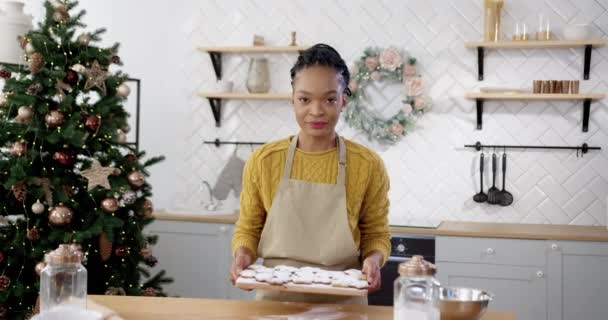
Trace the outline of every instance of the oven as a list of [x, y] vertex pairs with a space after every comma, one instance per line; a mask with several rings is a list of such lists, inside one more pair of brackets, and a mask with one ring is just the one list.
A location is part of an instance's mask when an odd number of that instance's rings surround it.
[[406, 261], [414, 255], [422, 255], [427, 262], [435, 263], [435, 236], [397, 234], [393, 234], [391, 241], [391, 251], [390, 256], [386, 264], [381, 270], [381, 289], [369, 295], [368, 300], [370, 305], [393, 306], [393, 300], [394, 282], [398, 276], [398, 267], [400, 263]]

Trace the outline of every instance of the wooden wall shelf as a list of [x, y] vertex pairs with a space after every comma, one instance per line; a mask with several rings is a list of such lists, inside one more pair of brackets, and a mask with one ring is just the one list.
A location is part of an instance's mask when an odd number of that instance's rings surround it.
[[588, 128], [590, 111], [591, 100], [596, 100], [603, 99], [607, 96], [604, 94], [544, 94], [522, 93], [466, 93], [464, 98], [476, 100], [477, 118], [477, 129], [482, 130], [483, 106], [485, 100], [512, 100], [535, 101], [541, 100], [546, 101], [559, 101], [574, 100], [583, 101], [583, 117], [582, 132], [588, 132]]
[[216, 127], [221, 127], [221, 108], [223, 99], [238, 100], [287, 100], [291, 99], [291, 94], [287, 94], [267, 93], [263, 94], [241, 93], [199, 93], [199, 96], [208, 99], [216, 123]]
[[200, 51], [209, 54], [217, 79], [220, 80], [222, 76], [222, 54], [236, 54], [259, 53], [298, 53], [309, 48], [304, 46], [218, 46], [214, 47], [201, 47], [197, 49]]
[[478, 79], [483, 81], [484, 73], [484, 49], [532, 49], [537, 48], [541, 49], [562, 48], [573, 48], [584, 47], [584, 62], [583, 79], [588, 80], [589, 76], [592, 48], [603, 46], [608, 44], [608, 40], [598, 39], [584, 39], [582, 40], [557, 40], [539, 41], [535, 40], [521, 41], [478, 42], [466, 42], [464, 47], [471, 48], [477, 48], [478, 52]]

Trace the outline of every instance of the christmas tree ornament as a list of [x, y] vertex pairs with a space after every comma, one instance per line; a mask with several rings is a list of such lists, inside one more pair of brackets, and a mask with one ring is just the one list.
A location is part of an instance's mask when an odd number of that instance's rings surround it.
[[25, 182], [19, 182], [11, 187], [11, 190], [13, 194], [17, 201], [21, 202], [25, 201], [27, 192], [27, 187]]
[[118, 257], [124, 257], [128, 256], [129, 252], [128, 248], [126, 246], [122, 245], [117, 245], [114, 251], [114, 254]]
[[93, 161], [90, 168], [81, 172], [81, 176], [82, 176], [88, 180], [88, 185], [87, 187], [89, 191], [93, 189], [98, 186], [107, 189], [111, 189], [111, 186], [109, 182], [108, 177], [114, 173], [115, 168], [109, 167], [103, 167], [97, 159], [93, 159]]
[[28, 59], [29, 65], [30, 70], [32, 74], [36, 74], [40, 72], [44, 64], [44, 56], [40, 53], [33, 53], [31, 54], [30, 54]]
[[29, 55], [35, 53], [35, 49], [31, 42], [27, 42], [24, 48], [25, 52]]
[[27, 234], [26, 236], [29, 240], [34, 241], [36, 241], [40, 239], [40, 235], [38, 230], [36, 228], [32, 228], [27, 230]]
[[156, 257], [152, 256], [149, 257], [144, 259], [144, 263], [148, 266], [151, 267], [155, 267], [158, 262], [158, 259]]
[[109, 213], [112, 213], [118, 210], [119, 206], [118, 201], [114, 198], [107, 198], [101, 201], [101, 207], [105, 212]]
[[37, 202], [33, 204], [31, 208], [33, 213], [38, 215], [43, 213], [45, 209], [45, 206], [39, 201], [41, 200], [37, 200]]
[[127, 141], [127, 137], [126, 133], [121, 130], [122, 129], [117, 129], [117, 142], [120, 144], [125, 144]]
[[33, 116], [33, 110], [31, 107], [27, 106], [20, 106], [18, 110], [17, 115], [15, 119], [18, 123], [26, 124], [30, 122]]
[[114, 64], [121, 66], [123, 65], [123, 64], [120, 57], [116, 55], [113, 55], [111, 58], [111, 62]]
[[67, 84], [60, 80], [57, 80], [56, 86], [55, 87], [56, 91], [56, 95], [59, 99], [59, 101], [63, 101], [66, 95], [66, 91], [68, 93], [72, 91], [72, 90], [71, 86]]
[[0, 107], [3, 107], [7, 105], [8, 101], [8, 95], [3, 93], [0, 93]]
[[53, 154], [53, 160], [54, 160], [63, 166], [68, 167], [72, 167], [76, 160], [76, 156], [70, 151], [64, 150], [66, 151], [58, 151]]
[[137, 195], [136, 192], [132, 191], [128, 191], [124, 193], [123, 193], [121, 197], [125, 205], [131, 205], [135, 203], [137, 199]]
[[107, 91], [105, 82], [108, 77], [107, 72], [103, 70], [97, 60], [95, 60], [90, 68], [85, 71], [85, 74], [87, 78], [85, 85], [85, 90], [89, 90], [93, 88], [97, 88], [101, 91], [102, 95], [106, 95]]
[[68, 70], [66, 71], [66, 75], [62, 81], [71, 86], [75, 86], [78, 82], [79, 78], [79, 76], [77, 72], [73, 70]]
[[4, 253], [0, 251], [0, 265], [2, 264], [5, 258], [5, 257]]
[[117, 89], [117, 94], [119, 97], [126, 98], [128, 97], [131, 91], [130, 87], [125, 83], [122, 83]]
[[57, 226], [63, 226], [71, 223], [73, 217], [73, 213], [71, 209], [61, 204], [51, 209], [49, 216], [49, 221], [52, 225]]
[[156, 289], [149, 287], [144, 289], [143, 296], [151, 297], [155, 297], [157, 294]]
[[[7, 316], [7, 312], [8, 312], [6, 308], [5, 307], [0, 305], [0, 317], [3, 317]], [[6, 320], [5, 318], [4, 320]]]
[[91, 40], [91, 35], [87, 33], [83, 33], [77, 37], [77, 42], [83, 46], [88, 46]]
[[154, 209], [153, 204], [150, 200], [146, 199], [144, 202], [142, 209], [142, 215], [146, 218], [151, 218], [153, 214]]
[[51, 188], [53, 188], [54, 187], [50, 184], [50, 180], [47, 178], [33, 177], [32, 182], [37, 186], [41, 186], [44, 192], [46, 204], [49, 206], [53, 206], [53, 201]]
[[62, 4], [56, 7], [55, 6], [55, 11], [53, 12], [53, 16], [52, 16], [54, 21], [60, 23], [66, 23], [70, 17], [68, 12], [68, 8], [64, 5]]
[[129, 133], [131, 131], [131, 127], [127, 124], [121, 128], [122, 131], [126, 133]]
[[1, 275], [0, 278], [0, 292], [6, 291], [10, 286], [11, 282], [9, 277], [5, 275]]
[[137, 161], [137, 156], [133, 154], [129, 154], [125, 157], [128, 162], [133, 162]]
[[151, 256], [152, 256], [152, 250], [147, 246], [140, 250], [140, 254], [143, 258], [147, 258]]
[[46, 266], [46, 263], [42, 262], [40, 262], [36, 264], [35, 268], [35, 272], [40, 276], [40, 275], [42, 271]]
[[71, 67], [71, 71], [72, 70], [80, 74], [84, 74], [86, 72], [86, 68], [81, 64], [75, 64]]
[[15, 156], [16, 157], [24, 156], [27, 152], [27, 146], [26, 142], [22, 140], [22, 141], [15, 142], [12, 146], [10, 150], [11, 155]]
[[90, 132], [97, 132], [99, 129], [101, 125], [101, 117], [98, 115], [88, 115], [85, 117], [84, 124], [85, 128]]
[[110, 242], [105, 232], [102, 232], [99, 236], [99, 244], [101, 260], [105, 262], [106, 261], [111, 257], [112, 251], [112, 242]]
[[126, 296], [126, 293], [124, 289], [123, 288], [115, 287], [107, 287], [109, 288], [105, 291], [105, 295], [122, 296]]
[[145, 183], [145, 178], [144, 174], [140, 171], [132, 171], [134, 172], [129, 173], [127, 177], [129, 184], [135, 187], [140, 187], [144, 185]]
[[10, 79], [11, 77], [11, 72], [7, 70], [3, 69], [0, 69], [0, 78], [6, 79]]
[[41, 84], [39, 83], [34, 83], [36, 84], [32, 84], [26, 89], [26, 93], [30, 95], [37, 95], [41, 92], [43, 88]]
[[65, 118], [64, 114], [60, 111], [57, 110], [53, 110], [46, 114], [45, 119], [45, 120], [47, 127], [52, 129], [60, 126], [64, 123], [65, 119]]

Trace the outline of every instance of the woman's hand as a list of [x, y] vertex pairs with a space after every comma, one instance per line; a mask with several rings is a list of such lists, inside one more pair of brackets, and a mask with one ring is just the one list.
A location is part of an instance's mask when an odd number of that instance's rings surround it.
[[380, 268], [382, 261], [383, 257], [381, 252], [377, 251], [372, 251], [363, 261], [362, 271], [367, 277], [368, 282], [369, 286], [368, 289], [369, 293], [371, 293], [379, 290], [381, 285], [381, 277]]
[[250, 266], [254, 261], [254, 256], [250, 249], [243, 247], [241, 247], [236, 250], [232, 263], [230, 271], [230, 279], [233, 285], [234, 285], [236, 281], [239, 276], [240, 272]]

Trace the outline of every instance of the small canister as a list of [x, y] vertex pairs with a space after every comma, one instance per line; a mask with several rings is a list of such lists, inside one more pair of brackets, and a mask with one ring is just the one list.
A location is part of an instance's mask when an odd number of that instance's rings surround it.
[[42, 271], [40, 277], [40, 309], [41, 315], [59, 307], [64, 308], [86, 309], [87, 285], [87, 271], [82, 264], [83, 255], [78, 245], [61, 244], [57, 249], [45, 255], [46, 266]]

